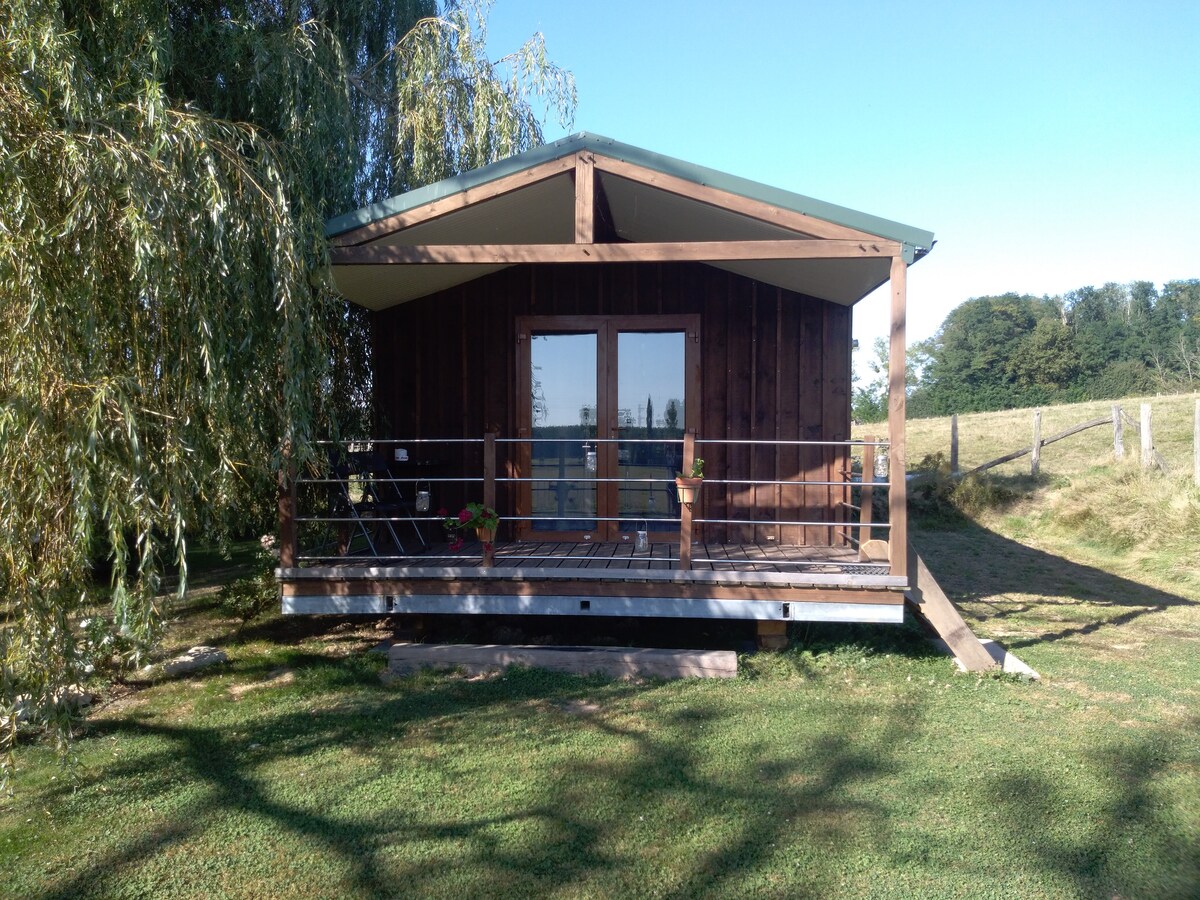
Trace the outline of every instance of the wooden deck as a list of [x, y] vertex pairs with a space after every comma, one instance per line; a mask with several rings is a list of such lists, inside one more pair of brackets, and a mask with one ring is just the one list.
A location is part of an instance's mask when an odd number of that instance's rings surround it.
[[[635, 553], [633, 542], [501, 542], [495, 546], [495, 565], [489, 570], [502, 577], [504, 573], [495, 570], [560, 569], [562, 577], [571, 577], [566, 570], [609, 570], [613, 572], [680, 571], [678, 543], [652, 543], [648, 552]], [[690, 572], [755, 572], [789, 574], [840, 574], [885, 575], [888, 571], [887, 563], [861, 562], [852, 548], [783, 546], [774, 543], [693, 543]], [[322, 560], [325, 565], [339, 567], [386, 567], [392, 569], [421, 570], [420, 575], [432, 574], [427, 570], [477, 568], [481, 566], [482, 546], [473, 541], [456, 552], [450, 552], [446, 543], [435, 545], [419, 556], [355, 555]]]
[[905, 579], [889, 574], [886, 563], [862, 563], [851, 549], [742, 544], [694, 543], [692, 568], [680, 568], [677, 544], [652, 544], [649, 553], [636, 554], [632, 543], [525, 542], [497, 544], [495, 566], [482, 566], [482, 545], [471, 543], [452, 554], [444, 543], [417, 557], [345, 556], [306, 567], [279, 569], [283, 610], [289, 613], [462, 613], [516, 615], [626, 616], [878, 622], [901, 622]]

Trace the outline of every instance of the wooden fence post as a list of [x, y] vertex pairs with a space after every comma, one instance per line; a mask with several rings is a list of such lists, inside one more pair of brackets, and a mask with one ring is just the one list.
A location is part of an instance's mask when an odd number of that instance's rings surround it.
[[1194, 466], [1193, 464], [1194, 471], [1193, 475], [1195, 484], [1200, 486], [1200, 398], [1195, 402], [1194, 423], [1194, 439], [1193, 444]]
[[1039, 473], [1041, 449], [1042, 445], [1041, 438], [1041, 423], [1042, 411], [1039, 409], [1034, 412], [1033, 417], [1033, 434], [1031, 454], [1031, 475], [1036, 477]]
[[1114, 455], [1115, 459], [1123, 461], [1125, 453], [1123, 438], [1123, 422], [1121, 406], [1113, 404], [1112, 409], [1113, 441]]
[[953, 476], [959, 474], [959, 449], [958, 418], [957, 414], [952, 414], [951, 419], [950, 469]]
[[1143, 403], [1140, 408], [1141, 429], [1141, 464], [1143, 469], [1150, 469], [1153, 464], [1153, 450], [1151, 404]]

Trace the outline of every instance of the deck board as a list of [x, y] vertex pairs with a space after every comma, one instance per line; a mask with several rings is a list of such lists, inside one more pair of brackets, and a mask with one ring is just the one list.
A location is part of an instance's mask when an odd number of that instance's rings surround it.
[[[518, 570], [595, 569], [623, 572], [678, 570], [678, 546], [670, 543], [651, 543], [649, 553], [635, 553], [633, 542], [496, 542], [494, 568], [514, 575]], [[773, 541], [768, 543], [744, 542], [698, 542], [694, 547], [692, 572], [828, 573], [887, 574], [886, 563], [864, 565], [853, 548], [781, 545]], [[428, 553], [418, 556], [382, 556], [357, 555], [322, 559], [315, 564], [327, 566], [383, 566], [426, 571], [431, 569], [479, 567], [483, 550], [478, 542], [471, 542], [453, 553], [445, 543], [434, 545]]]

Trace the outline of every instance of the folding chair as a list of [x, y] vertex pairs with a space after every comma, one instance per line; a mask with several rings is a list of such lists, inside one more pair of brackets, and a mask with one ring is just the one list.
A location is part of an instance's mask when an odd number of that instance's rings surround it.
[[[366, 538], [371, 555], [377, 557], [392, 555], [381, 551], [389, 549], [386, 543], [388, 539], [396, 554], [403, 555], [406, 551], [397, 534], [391, 519], [397, 512], [394, 504], [386, 503], [382, 500], [377, 480], [380, 471], [377, 456], [368, 452], [350, 452], [342, 468], [346, 475], [339, 474], [343, 493], [343, 502], [354, 525]], [[360, 499], [355, 501], [349, 490], [351, 476], [357, 476], [361, 494]]]
[[379, 556], [372, 530], [368, 528], [361, 513], [362, 503], [354, 500], [350, 492], [350, 480], [357, 472], [350, 462], [331, 453], [329, 458], [331, 476], [334, 480], [330, 483], [329, 500], [331, 517], [338, 521], [340, 532], [342, 526], [349, 525], [348, 534], [338, 542], [340, 555], [354, 555], [352, 551], [354, 541], [360, 533], [366, 541], [371, 556]]
[[[388, 519], [407, 518], [420, 544], [422, 551], [429, 549], [429, 544], [422, 531], [416, 517], [414, 503], [408, 499], [401, 487], [401, 482], [397, 480], [383, 454], [373, 454], [369, 463], [374, 478], [370, 482], [370, 488], [373, 501], [381, 515], [386, 515]], [[393, 528], [390, 536], [403, 553], [405, 552]], [[386, 521], [390, 529], [393, 522]]]

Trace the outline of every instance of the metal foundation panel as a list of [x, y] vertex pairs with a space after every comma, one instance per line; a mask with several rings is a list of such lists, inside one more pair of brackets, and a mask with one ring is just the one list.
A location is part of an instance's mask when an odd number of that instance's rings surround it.
[[805, 621], [897, 624], [903, 621], [903, 601], [880, 604], [757, 600], [570, 596], [452, 595], [426, 595], [286, 596], [282, 598], [283, 614], [466, 614], [678, 618]]

